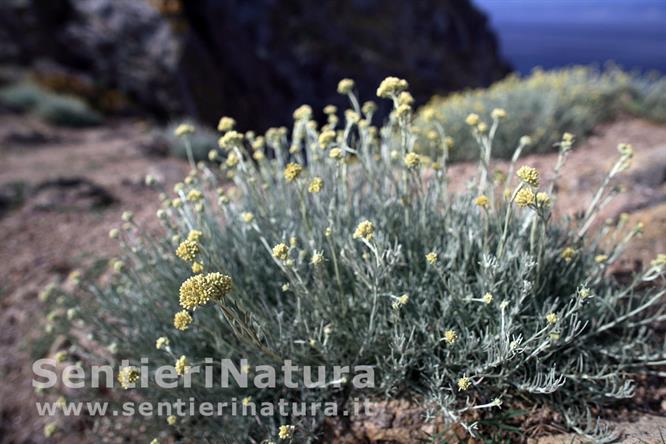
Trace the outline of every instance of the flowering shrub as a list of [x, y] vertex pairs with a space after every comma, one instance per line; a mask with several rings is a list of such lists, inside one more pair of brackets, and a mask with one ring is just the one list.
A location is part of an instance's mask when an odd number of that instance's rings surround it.
[[[407, 81], [388, 77], [378, 88], [378, 96], [393, 101], [395, 111], [382, 129], [372, 125], [374, 103], [359, 104], [349, 78], [340, 83], [339, 91], [350, 98], [351, 106], [340, 119], [334, 106], [327, 107], [328, 122], [318, 129], [308, 105], [294, 111], [294, 129], [272, 128], [264, 135], [242, 134], [221, 122], [220, 146], [225, 155], [198, 166], [163, 199], [157, 215], [165, 231], [158, 237], [134, 224], [131, 214], [124, 214], [125, 226], [110, 233], [125, 245], [124, 256], [114, 261], [113, 282], [68, 300], [95, 343], [105, 345], [113, 355], [96, 354], [101, 361], [131, 360], [118, 377], [124, 387], [138, 380], [139, 358], [148, 358], [152, 365], [169, 364], [182, 376], [207, 357], [249, 360], [243, 372], [254, 374], [256, 364], [281, 364], [287, 358], [297, 365], [370, 365], [376, 370], [375, 387], [358, 390], [344, 377], [317, 388], [289, 388], [280, 383], [272, 390], [238, 387], [205, 389], [196, 377], [189, 389], [135, 388], [126, 392], [147, 399], [246, 400], [334, 401], [344, 406], [354, 397], [415, 399], [431, 414], [462, 425], [472, 434], [479, 434], [477, 419], [498, 414], [501, 406], [547, 406], [561, 413], [568, 428], [601, 439], [612, 432], [589, 418], [590, 408], [633, 396], [634, 377], [664, 363], [663, 339], [656, 331], [664, 326], [662, 278], [666, 259], [662, 254], [627, 286], [620, 286], [606, 273], [641, 227], [627, 227], [623, 218], [592, 233], [594, 217], [612, 194], [610, 181], [629, 166], [633, 154], [630, 145], [620, 145], [618, 159], [584, 215], [574, 220], [553, 221], [552, 208], [557, 202], [555, 183], [574, 141], [567, 133], [559, 143], [560, 159], [551, 174], [519, 164], [520, 147], [503, 184], [489, 172], [493, 138], [507, 113], [496, 109], [488, 131], [480, 131], [478, 121], [468, 131], [481, 148], [481, 167], [463, 196], [447, 193], [447, 149], [433, 159], [416, 153]], [[276, 439], [306, 441], [321, 432], [322, 417], [276, 417], [189, 417], [162, 419], [151, 433], [184, 437], [198, 441], [248, 436], [248, 440]], [[72, 350], [88, 355], [90, 343], [79, 340]], [[187, 139], [194, 129], [186, 124], [175, 131]]]
[[514, 74], [486, 89], [455, 93], [446, 97], [435, 97], [418, 112], [417, 124], [419, 135], [418, 150], [429, 153], [445, 139], [456, 145], [451, 154], [452, 160], [469, 160], [477, 157], [479, 149], [468, 129], [464, 118], [471, 113], [479, 116], [475, 124], [480, 131], [488, 127], [492, 118], [501, 116], [490, 116], [492, 109], [504, 109], [513, 117], [502, 124], [495, 135], [496, 148], [493, 152], [496, 157], [511, 158], [516, 142], [523, 135], [530, 136], [532, 143], [527, 149], [536, 152], [550, 151], [565, 130], [581, 138], [588, 136], [597, 124], [613, 118], [620, 112], [629, 112], [657, 120], [666, 121], [664, 87], [666, 81], [657, 77], [630, 75], [615, 67], [601, 72], [583, 66], [564, 69], [549, 71], [536, 70], [529, 76], [523, 79]]

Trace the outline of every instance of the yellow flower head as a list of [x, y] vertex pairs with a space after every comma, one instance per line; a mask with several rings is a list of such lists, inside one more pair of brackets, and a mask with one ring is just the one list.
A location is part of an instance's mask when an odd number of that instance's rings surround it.
[[507, 112], [504, 109], [500, 108], [496, 108], [492, 110], [491, 115], [492, 118], [497, 120], [505, 118], [507, 116]]
[[551, 205], [551, 200], [549, 195], [545, 192], [540, 192], [536, 194], [536, 201], [540, 206], [545, 207], [550, 207]]
[[204, 276], [204, 291], [210, 300], [219, 301], [229, 294], [232, 290], [233, 286], [233, 282], [230, 276], [217, 272], [209, 273]]
[[181, 306], [186, 309], [194, 309], [201, 305], [207, 303], [209, 299], [205, 292], [204, 275], [197, 275], [189, 278], [181, 284], [179, 291], [179, 298]]
[[524, 146], [527, 146], [532, 144], [532, 140], [531, 137], [525, 135], [521, 137], [519, 143]]
[[540, 176], [538, 170], [532, 167], [526, 166], [522, 166], [516, 173], [519, 178], [525, 183], [530, 185], [534, 187], [539, 187], [540, 183]]
[[273, 247], [272, 253], [274, 257], [283, 261], [285, 261], [288, 259], [288, 255], [289, 249], [287, 245], [283, 243], [279, 243]]
[[334, 142], [336, 138], [336, 132], [333, 130], [328, 129], [324, 131], [319, 135], [318, 142], [321, 148], [324, 149], [328, 148], [330, 144]]
[[355, 84], [354, 80], [347, 78], [343, 78], [345, 79], [340, 80], [337, 87], [337, 92], [344, 95], [348, 94], [352, 92], [355, 85]]
[[188, 192], [187, 196], [186, 196], [189, 201], [193, 202], [197, 202], [202, 200], [203, 198], [203, 194], [201, 191], [193, 189]]
[[324, 256], [322, 251], [315, 251], [312, 256], [311, 263], [312, 265], [316, 266], [321, 265], [324, 261]]
[[454, 344], [457, 340], [458, 336], [456, 332], [452, 329], [449, 329], [445, 331], [443, 339], [446, 343], [450, 345]]
[[552, 313], [547, 314], [546, 317], [548, 324], [553, 325], [557, 323], [558, 319], [558, 318], [557, 314], [550, 312]]
[[314, 177], [311, 181], [308, 187], [308, 191], [311, 193], [319, 193], [322, 189], [324, 185], [324, 180], [320, 177]]
[[177, 247], [176, 251], [176, 255], [181, 259], [187, 262], [191, 262], [195, 260], [200, 250], [199, 245], [197, 242], [189, 240], [185, 240]]
[[413, 169], [418, 167], [420, 163], [420, 156], [417, 154], [413, 152], [408, 152], [404, 159], [405, 166], [406, 165], [409, 169]]
[[328, 115], [335, 114], [337, 113], [337, 107], [334, 105], [327, 105], [323, 108], [323, 112]]
[[293, 114], [294, 121], [295, 120], [309, 120], [312, 116], [312, 108], [308, 105], [302, 105], [296, 109]]
[[44, 427], [43, 432], [45, 438], [49, 438], [53, 436], [58, 430], [58, 426], [56, 422], [49, 422], [51, 423], [47, 423]]
[[412, 95], [407, 91], [402, 91], [398, 97], [398, 103], [401, 105], [406, 105], [410, 106], [414, 103], [414, 99]]
[[243, 141], [244, 137], [243, 134], [233, 130], [226, 132], [223, 136], [218, 139], [218, 145], [222, 148], [228, 150], [233, 148], [242, 146]]
[[518, 206], [522, 208], [535, 204], [535, 196], [533, 192], [530, 188], [522, 188], [516, 195], [515, 201]]
[[284, 176], [286, 180], [288, 183], [294, 181], [301, 173], [303, 169], [304, 168], [300, 165], [296, 163], [289, 163], [285, 169], [284, 172]]
[[485, 304], [491, 304], [494, 298], [492, 294], [490, 293], [485, 293], [482, 298], [482, 299]]
[[386, 77], [381, 83], [378, 88], [376, 93], [378, 97], [385, 98], [390, 98], [399, 94], [408, 88], [408, 84], [406, 80], [395, 77]]
[[595, 262], [600, 263], [604, 263], [607, 261], [608, 257], [607, 255], [603, 254], [601, 255], [599, 255], [595, 256]]
[[184, 375], [189, 369], [189, 362], [185, 355], [181, 355], [177, 360], [175, 364], [175, 368], [177, 375]]
[[571, 247], [567, 247], [563, 249], [561, 253], [561, 257], [567, 262], [571, 262], [571, 261], [574, 257], [576, 252], [574, 248]]
[[368, 241], [372, 240], [374, 233], [374, 227], [373, 223], [367, 220], [365, 220], [358, 224], [353, 234], [353, 239], [364, 239]]
[[173, 323], [175, 328], [179, 330], [184, 331], [188, 328], [192, 321], [193, 320], [189, 312], [183, 310], [176, 313], [174, 317]]
[[340, 160], [338, 159], [342, 159], [343, 153], [341, 149], [339, 148], [333, 148], [329, 153], [329, 158]]
[[175, 425], [177, 421], [177, 417], [173, 415], [171, 415], [166, 418], [166, 420], [168, 425]]
[[265, 159], [265, 153], [264, 155], [263, 151], [257, 150], [259, 151], [255, 151], [252, 155], [253, 159], [259, 162], [260, 161], [264, 159]]
[[399, 118], [408, 118], [411, 113], [412, 109], [410, 105], [406, 104], [401, 104], [396, 108], [396, 113]]
[[488, 197], [484, 195], [479, 195], [474, 201], [475, 205], [476, 205], [482, 208], [486, 208], [488, 206], [489, 202], [489, 201]]
[[372, 101], [366, 101], [365, 103], [364, 101], [362, 108], [362, 112], [367, 115], [375, 112], [377, 108], [377, 105]]
[[465, 123], [470, 126], [477, 126], [480, 120], [479, 115], [474, 113], [470, 113], [465, 119]]
[[220, 119], [217, 127], [218, 131], [222, 132], [226, 132], [234, 129], [236, 122], [234, 118], [228, 117], [225, 116]]
[[204, 268], [203, 264], [200, 262], [194, 262], [191, 267], [192, 272], [196, 274], [201, 273], [203, 272]]
[[119, 372], [117, 378], [118, 381], [121, 385], [126, 390], [130, 388], [132, 384], [136, 383], [140, 379], [140, 374], [139, 370], [135, 367], [123, 367]]
[[194, 229], [196, 230], [192, 230], [188, 233], [187, 240], [193, 242], [198, 242], [201, 238], [203, 235], [202, 231], [198, 230]]
[[470, 378], [464, 376], [460, 378], [459, 378], [457, 382], [458, 389], [461, 391], [465, 391], [469, 389], [470, 388], [472, 384]]
[[175, 130], [174, 133], [177, 137], [181, 137], [194, 132], [196, 130], [195, 129], [192, 125], [183, 123], [183, 124], [178, 125]]
[[279, 427], [278, 434], [278, 438], [282, 440], [286, 440], [292, 437], [295, 427], [291, 425], [282, 425]]
[[427, 253], [425, 257], [428, 264], [434, 265], [437, 261], [438, 260], [438, 256], [436, 252], [432, 251], [432, 252]]
[[254, 220], [254, 216], [253, 213], [249, 212], [244, 212], [242, 213], [241, 214], [241, 219], [246, 223], [250, 223]]
[[239, 157], [234, 153], [230, 153], [227, 157], [224, 165], [228, 168], [234, 168], [239, 162]]
[[170, 343], [169, 342], [168, 338], [164, 337], [159, 337], [156, 341], [156, 349], [160, 350], [165, 348], [168, 347]]
[[398, 301], [400, 305], [406, 305], [409, 301], [409, 295], [405, 294], [404, 294], [398, 298]]
[[249, 396], [242, 399], [242, 405], [244, 406], [248, 406], [250, 403], [252, 399], [250, 396]]

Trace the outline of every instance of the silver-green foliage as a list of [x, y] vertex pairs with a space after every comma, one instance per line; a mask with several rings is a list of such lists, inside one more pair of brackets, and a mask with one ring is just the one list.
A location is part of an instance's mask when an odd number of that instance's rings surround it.
[[[307, 107], [298, 110], [291, 138], [285, 129], [270, 129], [263, 144], [254, 139], [227, 145], [227, 160], [233, 153], [238, 161], [222, 164], [223, 175], [233, 183], [221, 182], [218, 165], [200, 164], [158, 213], [165, 231], [158, 237], [132, 224], [122, 231], [124, 270], [109, 284], [74, 302], [97, 344], [113, 345], [113, 361], [149, 357], [151, 365], [170, 364], [184, 354], [194, 366], [206, 357], [248, 358], [252, 366], [292, 360], [296, 365], [372, 365], [376, 370], [376, 388], [357, 391], [348, 382], [315, 389], [204, 389], [195, 377], [193, 389], [137, 389], [138, 395], [149, 399], [189, 399], [221, 401], [250, 396], [258, 402], [284, 398], [296, 401], [331, 400], [343, 403], [354, 397], [417, 399], [432, 413], [463, 424], [473, 434], [472, 410], [491, 418], [502, 405], [544, 405], [560, 411], [571, 429], [603, 439], [612, 433], [587, 418], [592, 406], [610, 404], [633, 394], [635, 376], [664, 363], [664, 338], [656, 333], [664, 326], [662, 258], [634, 277], [633, 283], [621, 287], [606, 272], [640, 228], [625, 226], [624, 219], [590, 234], [589, 224], [610, 192], [606, 183], [583, 219], [554, 221], [545, 195], [521, 209], [515, 203], [518, 194], [544, 192], [556, 204], [553, 185], [542, 179], [540, 188], [509, 177], [509, 183], [497, 184], [488, 172], [492, 137], [500, 123], [497, 119], [488, 133], [473, 133], [484, 154], [478, 177], [471, 178], [467, 192], [457, 196], [447, 192], [446, 158], [405, 162], [415, 142], [409, 109], [404, 107], [379, 131], [369, 124], [373, 116], [361, 112], [352, 93], [353, 108], [338, 128], [333, 120], [318, 132]], [[189, 264], [176, 257], [173, 251], [192, 229], [202, 231], [198, 258], [206, 272], [222, 272], [234, 278], [233, 293], [194, 310], [192, 325], [185, 331], [176, 331], [171, 322], [179, 307], [179, 285], [192, 274]], [[273, 438], [280, 423], [296, 424], [299, 440], [317, 431], [321, 418], [191, 418], [179, 419], [178, 431], [188, 437]], [[290, 182], [282, 172], [289, 161], [307, 167]], [[367, 220], [375, 226], [373, 236], [353, 236], [358, 223]], [[628, 166], [632, 151], [624, 146], [613, 176]], [[271, 249], [280, 242], [289, 246], [287, 261], [274, 256]], [[172, 345], [166, 350], [155, 350], [155, 339], [166, 335]], [[335, 129], [335, 140], [322, 147], [320, 133]], [[308, 192], [314, 177], [324, 179], [321, 192]], [[251, 146], [266, 151], [267, 157], [253, 162]], [[572, 144], [563, 142], [558, 172]], [[461, 387], [460, 378], [469, 378], [470, 388]], [[323, 263], [312, 259], [317, 252], [323, 254]], [[202, 201], [190, 190], [204, 191]], [[502, 191], [508, 187], [514, 191], [508, 198]], [[488, 197], [487, 203], [475, 199], [482, 194]]]
[[435, 145], [439, 143], [436, 133], [443, 132], [453, 139], [455, 146], [451, 154], [452, 160], [469, 160], [478, 157], [478, 148], [464, 121], [466, 116], [471, 113], [477, 114], [489, 125], [491, 109], [503, 108], [513, 117], [498, 129], [493, 155], [500, 158], [510, 158], [513, 152], [513, 143], [523, 135], [529, 136], [535, 143], [528, 148], [529, 152], [547, 152], [552, 150], [563, 132], [568, 131], [582, 140], [591, 134], [596, 126], [620, 115], [629, 113], [661, 121], [665, 119], [666, 95], [664, 91], [665, 80], [657, 76], [640, 76], [627, 73], [615, 67], [600, 71], [590, 67], [580, 66], [548, 71], [537, 69], [529, 76], [522, 78], [517, 75], [512, 75], [485, 89], [457, 92], [445, 97], [435, 97], [426, 105], [420, 109], [417, 124], [420, 130], [419, 150], [432, 154], [431, 137], [435, 138]]

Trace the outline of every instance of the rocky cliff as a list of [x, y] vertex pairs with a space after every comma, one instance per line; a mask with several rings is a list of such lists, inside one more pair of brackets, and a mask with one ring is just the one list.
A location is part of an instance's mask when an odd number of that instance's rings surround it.
[[335, 85], [342, 76], [356, 78], [362, 98], [371, 98], [376, 85], [388, 74], [409, 78], [416, 100], [424, 100], [433, 93], [486, 85], [506, 74], [510, 67], [499, 57], [496, 39], [488, 27], [486, 18], [467, 0], [341, 0], [326, 2], [303, 0], [187, 0], [7, 0], [0, 5], [0, 61], [25, 64], [47, 61], [74, 73], [85, 75], [94, 83], [123, 91], [138, 105], [162, 117], [186, 113], [212, 123], [220, 114], [234, 115], [243, 128], [260, 128], [288, 122], [293, 109], [305, 101], [319, 108], [327, 103], [344, 103], [335, 93]]

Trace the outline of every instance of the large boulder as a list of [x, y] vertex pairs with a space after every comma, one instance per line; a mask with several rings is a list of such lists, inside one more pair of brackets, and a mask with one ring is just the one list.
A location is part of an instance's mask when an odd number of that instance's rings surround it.
[[195, 0], [188, 1], [144, 0], [6, 0], [0, 7], [0, 59], [30, 63], [43, 57], [73, 70], [86, 73], [96, 81], [124, 91], [140, 105], [162, 116], [186, 112], [212, 124], [220, 114], [232, 114], [243, 127], [263, 128], [288, 122], [291, 110], [305, 102], [320, 107], [329, 102], [344, 103], [335, 93], [336, 82], [343, 77], [356, 78], [362, 98], [371, 98], [378, 83], [387, 75], [397, 75], [408, 79], [417, 100], [425, 100], [430, 94], [489, 84], [507, 74], [509, 67], [498, 54], [497, 42], [484, 17], [468, 0], [425, 0], [416, 2], [397, 0], [341, 0], [334, 2], [314, 2], [306, 0]]

